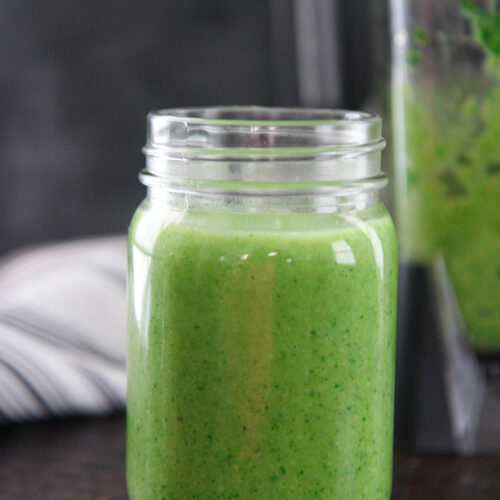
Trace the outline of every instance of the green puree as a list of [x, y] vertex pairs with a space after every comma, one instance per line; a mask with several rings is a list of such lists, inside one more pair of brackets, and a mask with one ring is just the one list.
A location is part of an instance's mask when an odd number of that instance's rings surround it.
[[389, 499], [392, 479], [392, 430], [397, 253], [394, 227], [382, 204], [367, 211], [330, 214], [237, 214], [215, 215], [178, 211], [161, 221], [146, 201], [136, 214], [130, 230], [131, 302], [128, 407], [128, 480], [131, 499], [340, 499]]
[[[464, 2], [464, 7], [473, 19], [475, 38], [467, 50], [475, 49], [476, 57], [482, 50], [484, 59], [480, 68], [458, 62], [454, 71], [444, 72], [439, 82], [427, 79], [412, 81], [411, 87], [405, 88], [405, 115], [408, 168], [403, 197], [405, 204], [400, 205], [398, 224], [402, 256], [414, 261], [429, 262], [438, 254], [442, 254], [464, 316], [470, 341], [477, 350], [483, 352], [500, 352], [500, 12], [489, 13], [478, 8], [471, 2]], [[417, 73], [425, 74], [425, 62], [419, 59], [431, 41], [426, 33], [421, 29], [415, 33], [416, 43], [422, 46], [422, 51], [409, 51], [410, 63], [416, 65]]]

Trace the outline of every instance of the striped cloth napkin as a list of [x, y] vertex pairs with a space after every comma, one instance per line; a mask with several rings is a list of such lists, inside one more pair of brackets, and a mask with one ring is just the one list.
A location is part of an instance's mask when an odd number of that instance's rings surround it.
[[108, 237], [52, 245], [15, 253], [0, 260], [0, 422], [17, 421], [56, 416], [103, 414], [124, 408], [126, 395], [126, 246], [124, 237]]

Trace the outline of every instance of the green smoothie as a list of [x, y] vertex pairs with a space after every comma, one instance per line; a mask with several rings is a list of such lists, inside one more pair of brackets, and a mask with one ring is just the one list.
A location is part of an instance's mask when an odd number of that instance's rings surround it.
[[[481, 60], [480, 67], [464, 62], [432, 69], [439, 76], [429, 77], [430, 60], [438, 67], [438, 62], [432, 60], [432, 51], [438, 43], [421, 28], [415, 32], [416, 48], [408, 53], [414, 80], [404, 88], [404, 112], [405, 128], [397, 131], [396, 135], [404, 136], [407, 163], [404, 183], [399, 183], [398, 225], [402, 257], [413, 262], [430, 263], [439, 253], [443, 256], [466, 323], [470, 343], [481, 353], [500, 352], [500, 11], [487, 12], [480, 9], [471, 2], [463, 2], [467, 15], [471, 16], [474, 24], [474, 40], [462, 46], [462, 54], [471, 53]], [[446, 55], [450, 48], [443, 39], [440, 50]]]
[[382, 204], [362, 211], [319, 214], [217, 214], [173, 210], [163, 219], [147, 200], [138, 210], [132, 222], [129, 241], [130, 313], [128, 409], [128, 486], [131, 499], [288, 499], [388, 499], [391, 492], [395, 318], [397, 269], [396, 237], [391, 220]]

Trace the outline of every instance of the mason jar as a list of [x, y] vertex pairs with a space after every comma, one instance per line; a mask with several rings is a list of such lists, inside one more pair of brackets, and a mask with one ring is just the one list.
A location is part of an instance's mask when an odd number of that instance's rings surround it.
[[389, 499], [391, 489], [397, 249], [394, 226], [378, 195], [387, 180], [380, 170], [380, 157], [383, 146], [380, 117], [363, 112], [247, 107], [160, 110], [149, 114], [146, 165], [140, 176], [148, 195], [135, 213], [129, 230], [129, 325], [127, 463], [128, 488], [131, 499], [231, 498], [250, 499]]
[[[467, 341], [480, 354], [500, 354], [500, 1], [488, 0], [391, 0], [393, 61], [392, 107], [393, 113], [395, 212], [402, 260], [406, 265], [423, 269], [423, 273], [443, 275], [443, 268], [450, 284], [449, 288], [458, 305], [456, 316], [464, 319]], [[420, 297], [408, 296], [409, 308], [420, 302], [422, 293]], [[443, 307], [435, 306], [438, 316], [443, 314]]]

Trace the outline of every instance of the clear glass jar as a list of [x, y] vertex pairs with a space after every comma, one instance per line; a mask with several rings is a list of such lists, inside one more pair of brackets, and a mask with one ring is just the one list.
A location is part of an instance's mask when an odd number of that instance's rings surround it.
[[[422, 0], [392, 0], [393, 78], [392, 92], [395, 163], [394, 180], [396, 207], [395, 215], [401, 247], [401, 257], [405, 262], [430, 268], [443, 261], [465, 321], [469, 342], [479, 353], [500, 353], [500, 13], [498, 1]], [[418, 302], [420, 297], [409, 297], [409, 301]]]
[[381, 121], [377, 116], [359, 112], [231, 107], [227, 108], [177, 109], [152, 112], [148, 118], [147, 168], [140, 174], [149, 194], [135, 214], [129, 230], [129, 325], [127, 474], [130, 499], [187, 498], [343, 499], [348, 498], [389, 499], [391, 488], [395, 310], [396, 306], [397, 248], [393, 224], [377, 193], [387, 180], [380, 171]]

